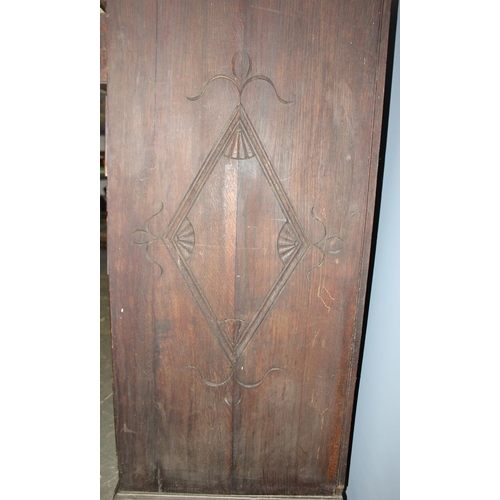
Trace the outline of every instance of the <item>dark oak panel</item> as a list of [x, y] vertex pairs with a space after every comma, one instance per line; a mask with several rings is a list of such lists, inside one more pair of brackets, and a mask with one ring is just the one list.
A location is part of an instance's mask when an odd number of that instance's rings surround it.
[[238, 1], [110, 0], [108, 10], [107, 162], [108, 184], [108, 243], [115, 384], [115, 406], [120, 475], [119, 498], [148, 498], [138, 491], [212, 495], [340, 496], [344, 488], [354, 388], [369, 258], [379, 145], [390, 4], [383, 1], [242, 0]]

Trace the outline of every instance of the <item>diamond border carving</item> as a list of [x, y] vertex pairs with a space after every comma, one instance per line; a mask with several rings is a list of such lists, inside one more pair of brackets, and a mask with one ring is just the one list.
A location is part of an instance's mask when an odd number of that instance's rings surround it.
[[[264, 148], [242, 104], [239, 103], [198, 173], [172, 219], [164, 239], [166, 245], [178, 267], [212, 331], [232, 364], [239, 358], [268, 313], [295, 268], [307, 251], [309, 243], [302, 229], [295, 212]], [[188, 264], [185, 246], [180, 244], [179, 239], [180, 235], [185, 233], [187, 216], [220, 158], [233, 143], [235, 134], [242, 137], [249, 150], [253, 151], [282, 211], [286, 218], [287, 237], [294, 240], [295, 246], [288, 249], [285, 260], [280, 256], [284, 265], [278, 277], [251, 320], [238, 331], [237, 341], [231, 341], [213, 310]]]
[[[241, 388], [250, 389], [258, 387], [271, 372], [284, 370], [278, 367], [270, 367], [259, 381], [251, 383], [240, 381], [236, 375], [237, 361], [265, 319], [294, 270], [312, 246], [321, 252], [321, 261], [307, 273], [307, 279], [310, 283], [310, 275], [324, 264], [326, 255], [342, 252], [342, 239], [337, 236], [327, 237], [326, 225], [315, 215], [314, 206], [310, 212], [314, 220], [323, 226], [323, 237], [314, 243], [305, 235], [295, 211], [249, 118], [241, 101], [244, 90], [252, 81], [261, 80], [266, 82], [272, 87], [279, 102], [286, 105], [292, 103], [280, 97], [272, 80], [261, 74], [251, 76], [252, 62], [248, 54], [241, 59], [241, 72], [236, 70], [237, 52], [231, 61], [234, 78], [221, 74], [210, 78], [198, 96], [186, 98], [194, 102], [203, 96], [208, 86], [217, 81], [229, 81], [238, 92], [239, 102], [201, 167], [163, 234], [158, 236], [152, 232], [149, 222], [163, 210], [163, 202], [159, 211], [147, 220], [145, 229], [134, 230], [135, 244], [145, 247], [146, 257], [160, 268], [160, 278], [164, 268], [149, 255], [149, 246], [158, 241], [162, 242], [168, 250], [202, 312], [213, 334], [218, 341], [231, 365], [231, 373], [225, 381], [212, 382], [204, 378], [199, 369], [191, 365], [186, 367], [197, 371], [203, 383], [210, 387], [226, 386], [225, 403], [233, 407], [238, 405], [242, 399]], [[188, 261], [196, 246], [195, 230], [188, 215], [221, 156], [241, 161], [255, 157], [286, 219], [277, 237], [276, 249], [283, 266], [277, 278], [253, 317], [249, 321], [237, 318], [218, 318], [189, 266]]]

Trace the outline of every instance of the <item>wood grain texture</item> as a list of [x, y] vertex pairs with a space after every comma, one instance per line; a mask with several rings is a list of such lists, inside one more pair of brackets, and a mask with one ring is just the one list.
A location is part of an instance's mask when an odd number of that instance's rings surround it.
[[141, 491], [157, 491], [156, 474], [156, 383], [154, 375], [155, 356], [154, 269], [138, 265], [142, 260], [140, 250], [130, 243], [131, 237], [130, 223], [135, 228], [142, 223], [149, 209], [143, 202], [148, 199], [147, 193], [141, 193], [134, 172], [139, 165], [151, 165], [153, 161], [155, 64], [156, 52], [155, 40], [142, 26], [156, 24], [156, 1], [148, 0], [139, 3], [130, 1], [127, 6], [122, 2], [108, 3], [108, 85], [112, 98], [106, 102], [106, 146], [108, 185], [108, 252], [110, 287], [110, 310], [113, 359], [115, 421], [120, 489]]
[[342, 495], [335, 495], [326, 497], [316, 496], [250, 496], [239, 496], [235, 495], [227, 496], [205, 495], [185, 495], [177, 494], [155, 493], [129, 492], [120, 492], [113, 498], [116, 500], [137, 500], [160, 499], [185, 500], [199, 500], [203, 499], [214, 500], [227, 500], [231, 499], [244, 500], [342, 500]]
[[101, 11], [100, 16], [100, 84], [107, 84], [107, 15]]
[[382, 0], [332, 1], [293, 0], [215, 1], [110, 0], [106, 8], [109, 16], [107, 110], [108, 233], [117, 441], [120, 475], [118, 498], [148, 498], [137, 492], [163, 492], [200, 495], [321, 496], [341, 495], [344, 488], [355, 380], [369, 260], [378, 160], [390, 4]]

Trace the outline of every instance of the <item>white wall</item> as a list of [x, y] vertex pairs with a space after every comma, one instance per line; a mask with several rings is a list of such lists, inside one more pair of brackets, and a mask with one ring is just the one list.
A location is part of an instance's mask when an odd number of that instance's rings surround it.
[[355, 422], [348, 484], [346, 492], [348, 500], [395, 500], [400, 498], [399, 409], [400, 400], [399, 387], [399, 199], [399, 123], [399, 98], [400, 94], [399, 65], [400, 44], [398, 15], [395, 45], [393, 75], [389, 115], [387, 143], [378, 232], [371, 292]]

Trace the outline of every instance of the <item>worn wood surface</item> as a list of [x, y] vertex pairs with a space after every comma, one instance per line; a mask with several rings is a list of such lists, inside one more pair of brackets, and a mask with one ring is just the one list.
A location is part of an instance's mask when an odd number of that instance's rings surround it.
[[216, 1], [109, 0], [108, 5], [107, 167], [108, 181], [108, 245], [118, 461], [121, 491], [230, 495], [340, 495], [343, 490], [369, 258], [383, 98], [389, 7], [383, 0], [331, 1], [294, 0]]
[[102, 12], [100, 14], [100, 84], [107, 84], [107, 17], [106, 13]]
[[227, 500], [231, 499], [242, 500], [342, 500], [342, 495], [336, 495], [324, 497], [318, 496], [251, 496], [240, 496], [234, 495], [230, 496], [202, 495], [190, 495], [172, 494], [152, 492], [147, 493], [141, 492], [119, 492], [114, 498], [114, 500], [148, 500], [152, 499], [189, 500], [200, 500], [204, 499], [211, 500]]

